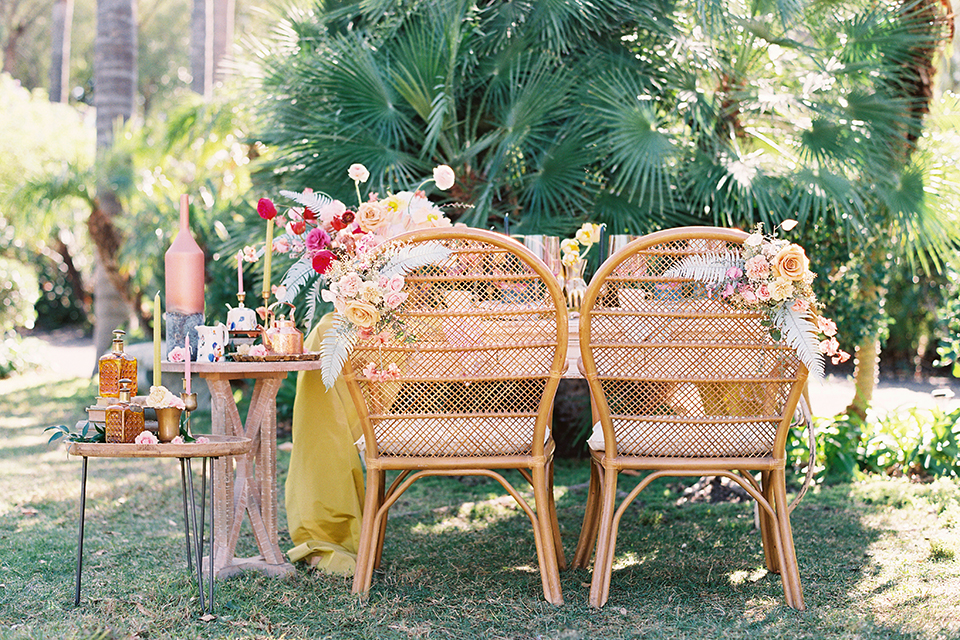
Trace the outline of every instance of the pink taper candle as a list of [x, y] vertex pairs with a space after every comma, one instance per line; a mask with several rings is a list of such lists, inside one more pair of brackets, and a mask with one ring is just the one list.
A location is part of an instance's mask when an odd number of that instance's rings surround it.
[[191, 374], [190, 367], [191, 359], [189, 337], [185, 337], [185, 344], [186, 351], [185, 362], [185, 367], [184, 371], [185, 375], [185, 392], [190, 395], [191, 391]]
[[244, 294], [243, 271], [242, 264], [243, 254], [242, 250], [238, 251], [237, 258], [238, 282], [238, 294]]

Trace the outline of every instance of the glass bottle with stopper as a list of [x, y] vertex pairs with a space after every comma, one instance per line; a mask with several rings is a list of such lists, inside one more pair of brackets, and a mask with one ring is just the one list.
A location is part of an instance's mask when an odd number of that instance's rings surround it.
[[119, 396], [116, 402], [107, 407], [105, 414], [105, 438], [107, 443], [133, 443], [138, 435], [144, 430], [144, 418], [143, 409], [139, 406], [131, 403], [130, 386], [131, 380], [124, 378], [119, 381]]
[[122, 379], [127, 379], [130, 384], [130, 395], [134, 397], [137, 393], [137, 361], [135, 357], [125, 353], [124, 348], [124, 331], [118, 329], [113, 332], [113, 340], [111, 352], [104, 355], [100, 358], [98, 363], [99, 383], [98, 393], [100, 397], [109, 398], [118, 398], [120, 389], [119, 384]]

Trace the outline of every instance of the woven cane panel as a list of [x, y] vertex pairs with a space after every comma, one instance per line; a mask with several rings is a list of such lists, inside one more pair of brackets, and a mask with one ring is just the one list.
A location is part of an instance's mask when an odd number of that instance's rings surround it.
[[726, 250], [739, 251], [738, 245], [700, 238], [661, 244], [636, 252], [617, 266], [601, 286], [595, 305], [589, 311], [590, 345], [581, 344], [581, 352], [591, 350], [600, 386], [608, 404], [620, 454], [662, 457], [763, 456], [770, 454], [788, 397], [799, 373], [800, 362], [792, 348], [773, 340], [758, 310], [734, 307], [721, 297], [720, 291], [675, 275], [675, 268], [684, 258], [702, 252], [718, 253]]
[[[444, 241], [452, 253], [445, 261], [427, 266], [405, 276], [408, 298], [399, 313], [406, 330], [406, 336], [381, 336], [359, 343], [349, 356], [369, 412], [380, 454], [398, 456], [476, 456], [530, 453], [534, 435], [534, 424], [557, 353], [559, 331], [567, 331], [566, 322], [558, 322], [556, 305], [538, 274], [512, 252], [484, 242], [460, 239]], [[369, 380], [360, 372], [372, 362], [381, 372], [396, 364], [394, 379]]]

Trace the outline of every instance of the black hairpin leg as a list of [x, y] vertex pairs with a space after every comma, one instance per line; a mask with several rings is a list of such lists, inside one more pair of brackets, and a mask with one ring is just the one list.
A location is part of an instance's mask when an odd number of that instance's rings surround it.
[[189, 489], [190, 511], [192, 515], [191, 521], [192, 525], [196, 556], [198, 560], [196, 564], [197, 574], [197, 582], [199, 590], [199, 596], [201, 611], [206, 610], [204, 589], [202, 571], [202, 539], [198, 532], [197, 514], [192, 467], [188, 458], [186, 466]]
[[[209, 613], [213, 614], [214, 592], [214, 542], [215, 520], [215, 513], [213, 492], [214, 482], [214, 468], [215, 466], [213, 462], [217, 458], [212, 458], [209, 465], [210, 473], [210, 515], [211, 519], [210, 530], [210, 538], [208, 560], [208, 567], [209, 595], [208, 599]], [[206, 473], [207, 463], [208, 459], [204, 457], [204, 474]], [[201, 529], [204, 521], [203, 509], [201, 509]]]
[[78, 550], [76, 572], [75, 606], [79, 606], [80, 601], [83, 547], [85, 515], [85, 499], [88, 458], [84, 455], [82, 465], [81, 487], [80, 508], [80, 517], [78, 543]]
[[190, 537], [190, 522], [188, 514], [187, 495], [186, 468], [186, 458], [180, 458], [181, 482], [184, 520], [184, 527], [188, 568], [188, 572], [192, 574], [192, 557]]

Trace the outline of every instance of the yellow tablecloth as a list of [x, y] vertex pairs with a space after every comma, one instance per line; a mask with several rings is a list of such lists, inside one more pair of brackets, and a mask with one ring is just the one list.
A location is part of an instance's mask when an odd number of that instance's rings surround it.
[[[289, 530], [295, 547], [287, 553], [291, 561], [305, 560], [326, 572], [353, 575], [361, 525], [364, 490], [363, 468], [355, 443], [363, 435], [357, 413], [345, 383], [340, 378], [333, 389], [327, 392], [318, 370], [301, 372], [298, 377], [293, 416], [293, 448], [286, 485], [286, 508]], [[332, 314], [323, 317], [304, 342], [305, 351], [320, 351], [323, 336], [332, 324]]]

